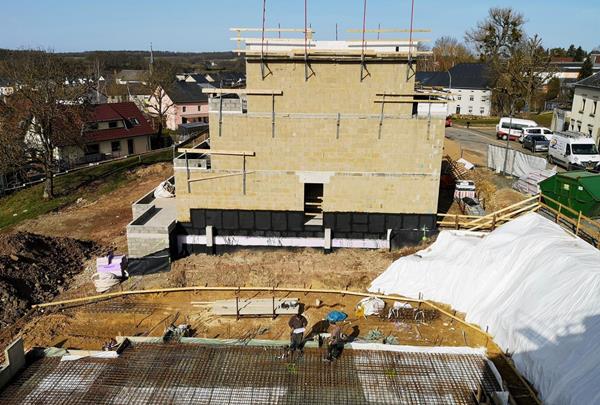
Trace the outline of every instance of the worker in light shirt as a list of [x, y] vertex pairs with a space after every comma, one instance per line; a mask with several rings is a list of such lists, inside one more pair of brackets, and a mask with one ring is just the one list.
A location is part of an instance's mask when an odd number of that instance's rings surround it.
[[302, 314], [296, 314], [291, 317], [288, 324], [291, 329], [290, 342], [290, 355], [297, 351], [301, 354], [303, 353], [304, 343], [304, 335], [308, 321]]

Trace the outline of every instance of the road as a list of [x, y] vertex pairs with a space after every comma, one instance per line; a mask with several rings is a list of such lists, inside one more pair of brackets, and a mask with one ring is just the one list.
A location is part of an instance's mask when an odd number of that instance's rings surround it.
[[[446, 128], [446, 138], [459, 142], [464, 149], [468, 149], [482, 153], [487, 156], [488, 145], [490, 144], [503, 147], [506, 147], [506, 141], [497, 140], [496, 133], [494, 128], [486, 129], [468, 129], [460, 127], [452, 127], [450, 128]], [[546, 157], [546, 153], [538, 153], [534, 154], [529, 150], [522, 148], [521, 144], [517, 141], [509, 141], [509, 147], [523, 153], [544, 158]]]

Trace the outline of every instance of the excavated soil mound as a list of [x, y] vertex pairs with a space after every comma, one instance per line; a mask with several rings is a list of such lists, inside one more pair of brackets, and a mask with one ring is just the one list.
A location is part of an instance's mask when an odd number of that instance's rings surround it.
[[48, 300], [62, 291], [69, 283], [73, 276], [83, 270], [83, 262], [100, 249], [94, 242], [81, 241], [69, 238], [59, 238], [49, 237], [23, 232], [17, 233], [0, 235], [0, 328], [7, 326], [26, 313], [30, 305]]

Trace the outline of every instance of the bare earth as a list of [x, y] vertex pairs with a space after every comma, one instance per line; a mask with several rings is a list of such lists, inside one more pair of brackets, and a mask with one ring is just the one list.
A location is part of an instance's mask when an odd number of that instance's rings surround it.
[[127, 187], [121, 187], [105, 195], [94, 201], [83, 201], [56, 212], [43, 215], [35, 219], [25, 221], [16, 227], [16, 230], [25, 231], [49, 236], [68, 237], [85, 240], [91, 240], [99, 244], [113, 249], [118, 252], [126, 252], [127, 247], [126, 234], [126, 226], [132, 219], [131, 204], [154, 188], [161, 182], [172, 175], [172, 166], [164, 163], [141, 168], [128, 175], [136, 181], [128, 182]]

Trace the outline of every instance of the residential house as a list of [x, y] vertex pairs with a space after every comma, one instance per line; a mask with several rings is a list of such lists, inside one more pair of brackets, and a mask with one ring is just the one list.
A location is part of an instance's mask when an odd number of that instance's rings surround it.
[[150, 100], [151, 92], [146, 85], [139, 83], [129, 83], [123, 84], [111, 83], [106, 86], [105, 91], [108, 103], [114, 103], [131, 102], [135, 103], [138, 108], [144, 112], [147, 112], [147, 106]]
[[581, 132], [594, 138], [597, 144], [600, 142], [600, 73], [595, 74], [574, 84], [574, 94], [572, 108], [570, 113], [569, 128], [572, 131]]
[[419, 84], [424, 87], [440, 88], [448, 94], [448, 114], [479, 116], [491, 116], [491, 98], [492, 94], [490, 77], [488, 64], [480, 63], [462, 63], [456, 65], [448, 71], [439, 72], [417, 72], [416, 79]]
[[143, 70], [138, 70], [124, 69], [115, 74], [115, 82], [122, 85], [124, 84], [141, 83], [145, 83], [149, 71]]
[[70, 166], [77, 164], [93, 162], [113, 158], [142, 153], [151, 150], [150, 138], [155, 132], [142, 113], [133, 102], [121, 102], [95, 105], [92, 115], [83, 132], [81, 145], [63, 145], [55, 151], [55, 157]]
[[187, 74], [184, 80], [184, 81], [192, 83], [197, 83], [200, 87], [205, 88], [210, 88], [215, 87], [206, 77], [207, 75], [197, 73], [193, 73], [191, 74]]
[[165, 124], [167, 128], [174, 131], [177, 130], [180, 124], [199, 122], [208, 123], [208, 95], [202, 92], [203, 87], [198, 82], [178, 81], [173, 82], [171, 86], [162, 90], [157, 90], [157, 94], [162, 94], [162, 101], [160, 107], [156, 96], [151, 97], [149, 102], [153, 106], [148, 110], [152, 114], [160, 108], [165, 112]]
[[206, 80], [210, 83], [215, 87], [224, 88], [241, 88], [245, 87], [246, 83], [246, 74], [239, 72], [229, 72], [219, 71], [217, 72], [210, 72], [205, 75]]

